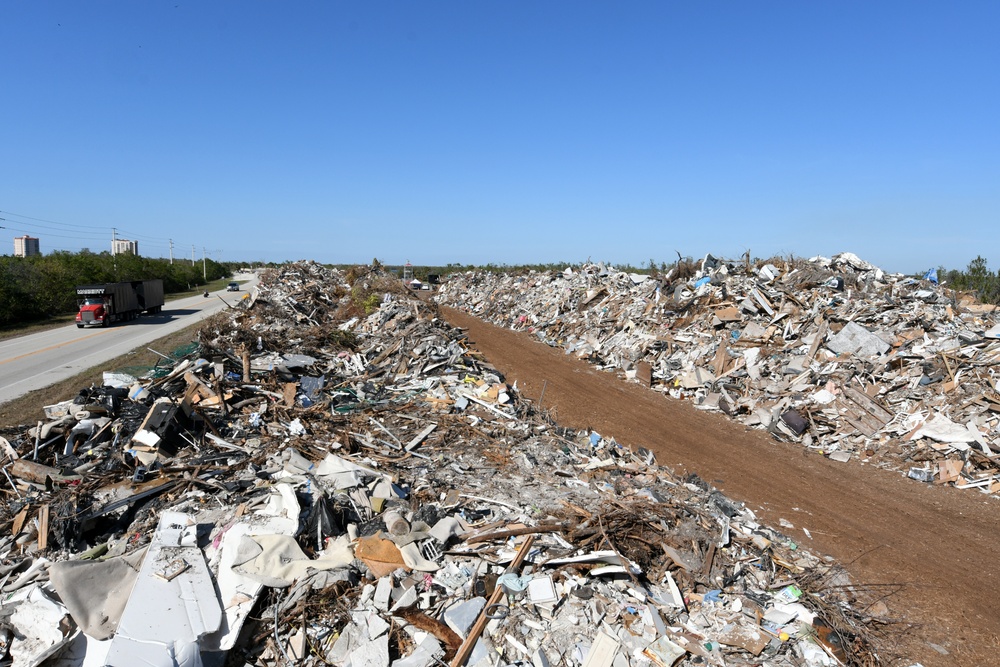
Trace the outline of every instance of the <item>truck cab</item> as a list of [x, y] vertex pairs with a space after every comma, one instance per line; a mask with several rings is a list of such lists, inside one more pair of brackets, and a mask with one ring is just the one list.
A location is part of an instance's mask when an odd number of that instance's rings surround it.
[[82, 328], [85, 326], [108, 326], [110, 319], [108, 311], [103, 297], [89, 296], [81, 300], [77, 314], [75, 319], [77, 328]]

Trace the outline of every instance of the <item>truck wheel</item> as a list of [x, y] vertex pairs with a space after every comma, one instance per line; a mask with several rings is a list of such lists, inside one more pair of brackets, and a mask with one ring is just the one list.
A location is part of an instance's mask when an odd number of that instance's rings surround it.
[[83, 324], [76, 324], [76, 327], [81, 329], [83, 328]]

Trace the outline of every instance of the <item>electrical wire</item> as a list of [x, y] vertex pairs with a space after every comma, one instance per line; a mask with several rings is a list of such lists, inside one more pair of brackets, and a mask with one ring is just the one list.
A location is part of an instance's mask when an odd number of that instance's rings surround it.
[[89, 225], [82, 225], [70, 223], [64, 223], [56, 221], [33, 217], [8, 211], [0, 211], [0, 216], [11, 216], [28, 220], [47, 223], [61, 226], [88, 229], [111, 229], [110, 227], [106, 227]]
[[[0, 222], [12, 223], [17, 226], [0, 224], [0, 228], [15, 232], [43, 235], [40, 230], [46, 230], [43, 236], [47, 239], [58, 238], [85, 242], [89, 245], [103, 244], [107, 240], [106, 236], [113, 231], [124, 240], [142, 241], [143, 250], [166, 252], [185, 247], [184, 243], [180, 242], [170, 245], [173, 239], [135, 233], [119, 227], [98, 225], [84, 225], [51, 220], [8, 211], [0, 211]], [[99, 236], [70, 235], [77, 230], [90, 230], [101, 233]], [[82, 245], [74, 250], [86, 249], [88, 245]], [[67, 250], [71, 248], [57, 247], [53, 250]], [[53, 233], [49, 230], [68, 233], [64, 234]], [[222, 251], [215, 251], [207, 254], [214, 254]]]
[[156, 237], [143, 235], [134, 233], [119, 227], [115, 229], [117, 229], [122, 235], [139, 240], [145, 240], [162, 241], [167, 242], [172, 239], [165, 237]]
[[[77, 236], [71, 236], [45, 233], [46, 238], [62, 238], [78, 240], [91, 240], [95, 237]], [[33, 231], [17, 227], [2, 226], [9, 231], [19, 231], [27, 234]]]

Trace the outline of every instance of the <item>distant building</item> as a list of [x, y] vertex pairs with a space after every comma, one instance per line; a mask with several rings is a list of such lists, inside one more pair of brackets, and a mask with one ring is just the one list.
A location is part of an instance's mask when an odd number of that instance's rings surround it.
[[139, 242], [125, 239], [114, 239], [112, 249], [112, 254], [115, 255], [126, 254], [139, 255], [138, 248], [138, 243]]
[[24, 237], [14, 237], [14, 256], [25, 257], [39, 255], [40, 253], [39, 239], [25, 235]]

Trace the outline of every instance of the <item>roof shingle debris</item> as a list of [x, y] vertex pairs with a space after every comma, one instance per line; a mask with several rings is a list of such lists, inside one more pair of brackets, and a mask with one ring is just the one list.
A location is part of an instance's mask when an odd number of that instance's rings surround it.
[[453, 274], [436, 295], [436, 300], [501, 326], [529, 332], [544, 342], [608, 370], [620, 372], [676, 398], [688, 399], [701, 409], [722, 412], [748, 426], [767, 430], [779, 439], [794, 441], [839, 461], [855, 459], [908, 474], [912, 478], [995, 494], [1000, 490], [1000, 395], [997, 372], [1000, 355], [1000, 321], [994, 308], [923, 279], [888, 274], [849, 252], [829, 258], [730, 262], [709, 255], [683, 279], [672, 272], [654, 276], [626, 273], [597, 263], [575, 270], [515, 275], [472, 272]]
[[597, 433], [566, 431], [540, 413], [467, 345], [462, 331], [450, 328], [375, 269], [344, 274], [305, 262], [269, 272], [249, 299], [205, 324], [199, 348], [155, 376], [137, 379], [109, 372], [106, 386], [85, 388], [75, 400], [51, 407], [41, 425], [4, 433], [5, 473], [1, 651], [15, 665], [270, 665], [349, 665], [353, 667], [430, 667], [443, 664], [616, 667], [666, 665], [879, 665], [874, 645], [890, 618], [888, 609], [833, 562], [809, 553], [694, 476], [680, 480], [651, 457]]

